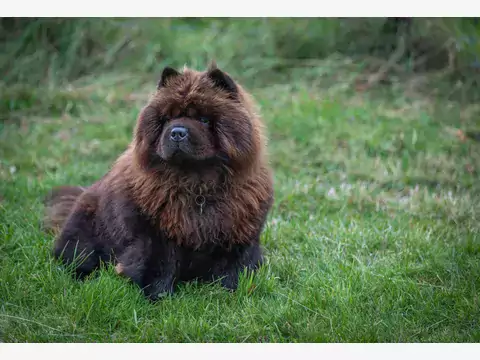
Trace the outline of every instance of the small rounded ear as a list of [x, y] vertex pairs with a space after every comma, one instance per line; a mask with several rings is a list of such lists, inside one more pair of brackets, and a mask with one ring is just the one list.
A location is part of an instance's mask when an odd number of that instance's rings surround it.
[[231, 95], [236, 95], [238, 91], [237, 85], [232, 78], [222, 71], [216, 67], [216, 65], [213, 61], [207, 72], [208, 79], [209, 78], [212, 80], [215, 86], [225, 91]]
[[172, 68], [167, 66], [167, 68], [166, 66], [162, 72], [161, 77], [157, 85], [157, 89], [161, 89], [160, 88], [165, 86], [169, 78], [174, 77], [180, 75], [180, 73], [176, 70]]
[[207, 70], [207, 72], [217, 69], [218, 67], [215, 60], [213, 59], [212, 59], [209, 64]]

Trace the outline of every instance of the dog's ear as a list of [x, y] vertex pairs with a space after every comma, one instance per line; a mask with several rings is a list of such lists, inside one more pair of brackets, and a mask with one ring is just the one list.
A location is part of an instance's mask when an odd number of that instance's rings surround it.
[[224, 72], [219, 69], [214, 61], [212, 61], [209, 66], [207, 71], [207, 75], [213, 82], [215, 86], [225, 91], [231, 95], [231, 96], [235, 96], [237, 94], [238, 90], [237, 86], [233, 79], [228, 75]]
[[168, 80], [169, 79], [173, 77], [179, 76], [180, 74], [178, 71], [172, 68], [167, 66], [167, 68], [166, 66], [162, 72], [161, 77], [157, 85], [157, 89], [159, 89], [165, 86]]
[[209, 64], [207, 70], [207, 72], [209, 72], [218, 68], [216, 61], [213, 59], [212, 59]]

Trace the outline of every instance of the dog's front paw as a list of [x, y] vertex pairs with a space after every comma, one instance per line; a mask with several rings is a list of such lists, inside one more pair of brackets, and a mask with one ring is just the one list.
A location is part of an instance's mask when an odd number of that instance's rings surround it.
[[238, 276], [235, 272], [231, 274], [226, 274], [222, 276], [220, 282], [223, 287], [228, 290], [232, 292], [236, 290], [238, 287]]
[[163, 279], [160, 279], [153, 283], [146, 286], [143, 290], [144, 295], [151, 301], [156, 301], [167, 296], [173, 295], [174, 291], [174, 285], [172, 281], [168, 281]]

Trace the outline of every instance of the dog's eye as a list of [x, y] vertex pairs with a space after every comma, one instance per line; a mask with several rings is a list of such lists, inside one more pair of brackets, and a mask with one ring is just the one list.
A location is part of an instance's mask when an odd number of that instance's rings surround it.
[[204, 117], [200, 117], [199, 120], [201, 122], [205, 124], [208, 124], [210, 122], [208, 118]]

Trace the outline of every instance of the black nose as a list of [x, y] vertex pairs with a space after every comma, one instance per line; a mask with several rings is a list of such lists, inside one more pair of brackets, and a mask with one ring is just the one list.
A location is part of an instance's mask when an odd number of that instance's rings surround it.
[[188, 130], [184, 127], [176, 126], [178, 127], [174, 127], [171, 131], [170, 138], [173, 142], [174, 141], [178, 142], [186, 139], [188, 135]]

